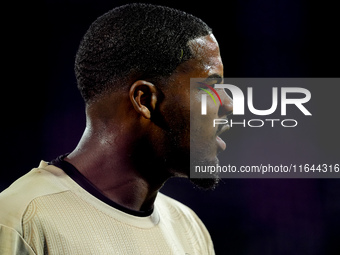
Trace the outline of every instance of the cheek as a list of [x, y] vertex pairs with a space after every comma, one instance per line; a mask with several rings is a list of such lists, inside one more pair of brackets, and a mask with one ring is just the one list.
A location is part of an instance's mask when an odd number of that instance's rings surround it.
[[191, 118], [190, 129], [190, 147], [192, 155], [199, 157], [203, 156], [209, 158], [215, 158], [217, 149], [216, 140], [216, 135], [217, 127], [214, 127], [213, 122], [216, 117], [217, 119], [217, 111], [218, 109], [212, 101], [212, 106], [209, 102], [207, 105], [207, 115], [201, 115], [201, 106], [200, 102], [198, 103], [192, 104]]
[[193, 131], [196, 130], [201, 130], [201, 134], [206, 134], [204, 136], [214, 135], [216, 133], [217, 127], [214, 127], [214, 119], [218, 119], [218, 106], [215, 105], [214, 102], [207, 102], [206, 112], [208, 113], [202, 115], [201, 102], [196, 102], [191, 104], [191, 109], [190, 116], [191, 126], [193, 127]]
[[169, 148], [178, 150], [188, 149], [190, 142], [190, 105], [189, 100], [184, 100], [183, 96], [179, 95], [173, 95], [172, 98], [168, 97], [169, 100], [162, 106], [162, 114], [164, 118], [166, 125], [164, 129], [165, 137], [166, 135], [164, 142], [168, 144]]
[[180, 130], [184, 131], [188, 128], [189, 130], [190, 124], [190, 107], [189, 100], [187, 100], [180, 95], [177, 95], [173, 97], [171, 101], [172, 101], [171, 105], [168, 106], [168, 119], [171, 124], [170, 128], [173, 130]]

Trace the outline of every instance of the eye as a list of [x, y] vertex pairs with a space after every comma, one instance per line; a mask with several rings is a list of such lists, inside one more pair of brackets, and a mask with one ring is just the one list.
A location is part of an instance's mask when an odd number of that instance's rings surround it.
[[205, 88], [205, 89], [209, 89], [213, 88], [214, 89], [216, 84], [218, 83], [202, 82], [197, 82], [199, 86], [198, 85], [198, 89]]
[[223, 82], [223, 78], [221, 77], [216, 77], [214, 78], [210, 78], [206, 79], [205, 83], [209, 85], [214, 88], [215, 88], [215, 85], [218, 84], [222, 84]]

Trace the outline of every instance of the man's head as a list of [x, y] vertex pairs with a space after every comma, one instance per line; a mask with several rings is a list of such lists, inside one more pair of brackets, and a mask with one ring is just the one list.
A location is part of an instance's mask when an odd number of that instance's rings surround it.
[[[196, 123], [201, 126], [190, 135], [190, 103], [199, 109], [199, 100], [190, 100], [190, 94], [195, 94], [199, 97], [199, 90], [190, 86], [190, 78], [223, 77], [223, 67], [217, 42], [210, 29], [202, 20], [184, 12], [166, 7], [146, 4], [131, 4], [116, 8], [101, 16], [92, 24], [81, 42], [76, 58], [75, 70], [79, 89], [87, 105], [87, 117], [89, 129], [108, 145], [122, 148], [129, 155], [129, 162], [144, 176], [189, 176], [190, 143], [194, 140], [195, 148], [199, 157], [198, 161], [207, 164], [216, 163], [216, 156], [221, 147], [216, 139], [218, 131], [206, 123]], [[212, 118], [224, 118], [231, 110], [231, 101], [225, 92], [221, 90], [221, 98], [224, 104], [220, 107], [211, 104], [207, 106]], [[203, 181], [200, 186], [206, 186]]]
[[81, 42], [76, 56], [75, 71], [79, 89], [86, 102], [90, 101], [105, 93], [118, 90], [128, 85], [128, 80], [167, 78], [171, 75], [178, 65], [192, 58], [192, 53], [188, 45], [189, 41], [195, 38], [211, 34], [211, 29], [200, 19], [184, 12], [167, 7], [137, 3], [122, 6], [109, 11], [94, 21], [86, 33]]

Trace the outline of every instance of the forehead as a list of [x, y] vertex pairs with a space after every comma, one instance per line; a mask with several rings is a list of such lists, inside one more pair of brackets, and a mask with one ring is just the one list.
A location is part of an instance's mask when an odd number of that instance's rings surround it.
[[184, 92], [189, 93], [190, 87], [190, 78], [207, 78], [210, 76], [217, 75], [223, 78], [223, 66], [220, 54], [218, 43], [213, 35], [208, 35], [206, 36], [200, 37], [192, 40], [188, 43], [191, 49], [194, 56], [193, 58], [179, 65], [174, 72], [169, 78], [169, 84], [164, 89], [170, 91], [175, 91], [174, 93], [179, 93], [178, 90]]
[[190, 78], [197, 78], [209, 76], [213, 74], [218, 74], [223, 78], [223, 66], [220, 54], [219, 46], [215, 37], [211, 33], [210, 35], [202, 37], [197, 38], [192, 40], [188, 43], [193, 53], [194, 57], [192, 60], [188, 61], [188, 63], [195, 71], [195, 73], [200, 72], [199, 76]]

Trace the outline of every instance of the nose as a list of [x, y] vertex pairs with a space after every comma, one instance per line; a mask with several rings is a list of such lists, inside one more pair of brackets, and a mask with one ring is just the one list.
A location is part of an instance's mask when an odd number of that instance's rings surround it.
[[218, 112], [218, 116], [221, 117], [225, 117], [231, 114], [232, 114], [233, 110], [233, 102], [232, 98], [228, 95], [224, 89], [221, 89], [221, 91], [219, 93], [221, 99], [222, 105], [220, 105]]

